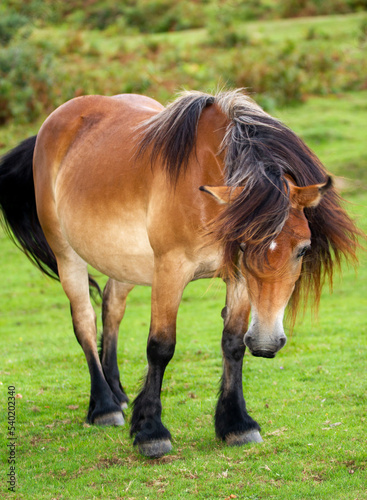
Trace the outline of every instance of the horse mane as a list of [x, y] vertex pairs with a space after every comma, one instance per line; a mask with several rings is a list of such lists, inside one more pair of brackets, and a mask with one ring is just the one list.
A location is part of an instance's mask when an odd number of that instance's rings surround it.
[[[271, 241], [280, 233], [289, 215], [290, 206], [288, 184], [285, 176], [290, 176], [299, 187], [325, 182], [328, 173], [317, 157], [294, 132], [278, 120], [268, 114], [240, 89], [211, 95], [199, 92], [186, 92], [165, 109], [139, 126], [141, 135], [138, 156], [150, 150], [152, 166], [159, 159], [174, 184], [187, 169], [190, 157], [194, 150], [199, 119], [205, 107], [216, 104], [228, 119], [228, 126], [218, 153], [223, 151], [225, 155], [224, 175], [228, 186], [247, 186], [240, 195], [220, 213], [210, 226], [212, 237], [222, 242], [224, 252], [221, 275], [234, 277], [236, 273], [236, 259], [240, 242], [244, 252], [244, 264], [248, 271], [256, 275], [259, 264], [263, 262]], [[294, 324], [301, 297], [306, 304], [310, 291], [314, 293], [314, 304], [317, 310], [322, 288], [327, 278], [332, 287], [334, 267], [340, 268], [342, 257], [357, 263], [356, 251], [358, 247], [358, 237], [364, 235], [355, 225], [342, 206], [342, 199], [332, 187], [325, 195], [318, 206], [304, 210], [311, 232], [311, 247], [303, 260], [302, 270], [289, 304], [291, 323]]]
[[159, 113], [141, 124], [137, 129], [141, 134], [141, 139], [138, 147], [137, 158], [146, 153], [149, 148], [151, 159], [151, 164], [154, 165], [160, 156], [163, 167], [173, 182], [176, 183], [179, 177], [186, 169], [188, 165], [191, 153], [195, 146], [198, 122], [204, 108], [215, 102], [215, 97], [211, 95], [198, 92], [193, 91], [182, 93], [180, 97]]

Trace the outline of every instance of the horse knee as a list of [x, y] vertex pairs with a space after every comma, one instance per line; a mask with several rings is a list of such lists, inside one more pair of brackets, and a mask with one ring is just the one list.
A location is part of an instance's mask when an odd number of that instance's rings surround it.
[[173, 357], [175, 349], [175, 340], [167, 339], [159, 339], [159, 337], [153, 337], [151, 336], [148, 341], [147, 350], [147, 355], [149, 364], [164, 369]]
[[224, 358], [228, 361], [233, 361], [237, 362], [242, 360], [245, 352], [245, 346], [243, 342], [243, 336], [234, 334], [227, 330], [224, 329], [222, 339], [222, 349]]

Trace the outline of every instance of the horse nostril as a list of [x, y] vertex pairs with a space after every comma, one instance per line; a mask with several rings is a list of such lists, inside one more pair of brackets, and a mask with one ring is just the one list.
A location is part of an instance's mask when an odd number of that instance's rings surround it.
[[250, 348], [253, 338], [251, 334], [247, 333], [246, 333], [244, 337], [244, 344], [249, 348]]
[[279, 342], [280, 346], [279, 349], [283, 348], [287, 341], [287, 337], [284, 335], [279, 338]]

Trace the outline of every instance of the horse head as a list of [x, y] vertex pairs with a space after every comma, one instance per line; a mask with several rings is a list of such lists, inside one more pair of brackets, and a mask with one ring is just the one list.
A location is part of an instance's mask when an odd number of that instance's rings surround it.
[[[239, 247], [243, 252], [238, 266], [247, 285], [247, 289], [251, 305], [251, 323], [244, 337], [244, 343], [254, 356], [272, 358], [285, 344], [287, 339], [284, 330], [283, 323], [284, 311], [291, 297], [302, 270], [302, 263], [312, 245], [310, 227], [304, 212], [304, 208], [315, 207], [320, 203], [323, 196], [332, 185], [330, 176], [324, 183], [301, 187], [296, 186], [288, 177], [285, 182], [289, 200], [289, 211], [284, 223], [275, 237], [267, 241], [263, 241], [259, 244], [266, 247], [265, 251], [258, 253], [261, 257], [251, 262], [251, 266], [247, 261], [248, 255], [246, 246], [252, 243], [239, 242]], [[216, 199], [219, 204], [226, 205], [231, 204], [247, 187], [237, 187], [219, 186], [215, 187], [203, 186], [201, 190], [210, 194]], [[256, 249], [252, 249], [251, 256], [256, 255]]]

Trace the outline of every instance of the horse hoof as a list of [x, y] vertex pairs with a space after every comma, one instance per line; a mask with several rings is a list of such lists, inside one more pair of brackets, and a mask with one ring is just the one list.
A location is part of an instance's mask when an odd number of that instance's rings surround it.
[[122, 402], [120, 406], [121, 406], [121, 410], [124, 410], [128, 408], [128, 406], [127, 402]]
[[255, 443], [259, 443], [264, 442], [258, 430], [254, 429], [240, 433], [235, 434], [235, 433], [228, 434], [225, 439], [227, 444], [230, 446], [239, 446], [254, 442]]
[[151, 458], [159, 458], [166, 454], [170, 452], [172, 448], [172, 445], [169, 439], [162, 440], [154, 440], [146, 442], [138, 443], [138, 448], [140, 453], [145, 456]]
[[125, 422], [123, 415], [121, 412], [112, 412], [114, 413], [104, 414], [106, 415], [101, 415], [95, 418], [93, 423], [96, 425], [103, 426], [122, 426], [126, 423]]

